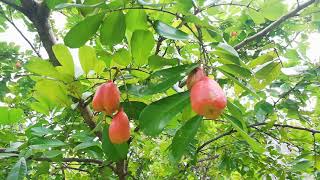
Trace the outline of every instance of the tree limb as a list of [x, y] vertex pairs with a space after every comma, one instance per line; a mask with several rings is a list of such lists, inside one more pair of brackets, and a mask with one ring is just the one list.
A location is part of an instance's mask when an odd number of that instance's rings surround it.
[[249, 43], [257, 39], [266, 35], [270, 32], [276, 28], [282, 23], [288, 19], [295, 16], [298, 12], [309, 6], [315, 2], [317, 0], [310, 0], [306, 2], [297, 6], [296, 8], [285, 15], [284, 15], [277, 20], [272, 23], [268, 26], [263, 29], [254, 35], [251, 36], [247, 38], [238, 44], [234, 47], [236, 50], [240, 49]]
[[[209, 144], [224, 137], [232, 134], [236, 132], [238, 132], [237, 131], [233, 129], [214, 138], [207, 141], [200, 146], [198, 147], [196, 152], [199, 152], [205, 147]], [[276, 127], [287, 128], [299, 130], [306, 131], [310, 132], [314, 134], [320, 133], [320, 130], [311, 129], [302, 127], [294, 126], [290, 125], [278, 124], [274, 124], [273, 127]], [[253, 128], [251, 127], [256, 127], [266, 125], [269, 123], [258, 123], [249, 126], [247, 127]]]
[[1, 9], [1, 5], [0, 7], [0, 14], [2, 14], [5, 19], [15, 28], [22, 37], [29, 45], [32, 49], [37, 55], [37, 56], [41, 58], [41, 55], [40, 54], [29, 40], [16, 25], [13, 21], [14, 20], [9, 19]]

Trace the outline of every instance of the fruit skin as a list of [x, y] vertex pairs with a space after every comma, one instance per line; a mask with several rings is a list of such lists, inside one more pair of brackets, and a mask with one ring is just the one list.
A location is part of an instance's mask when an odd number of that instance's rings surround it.
[[130, 136], [130, 129], [129, 120], [126, 114], [123, 110], [122, 107], [114, 117], [109, 127], [109, 135], [110, 141], [114, 144], [121, 144], [129, 140]]
[[195, 83], [205, 78], [206, 76], [206, 75], [202, 67], [198, 67], [193, 70], [191, 72], [188, 76], [187, 81], [186, 79], [187, 88], [190, 90]]
[[223, 111], [227, 104], [227, 99], [224, 92], [218, 83], [208, 77], [207, 77], [202, 80], [198, 82], [192, 87], [190, 95], [191, 106], [194, 111], [198, 114], [210, 119], [214, 119], [218, 118]]
[[108, 82], [103, 84], [97, 89], [93, 99], [93, 109], [98, 112], [105, 111], [106, 114], [111, 115], [119, 109], [120, 103], [120, 92], [118, 88], [112, 81], [108, 81]]
[[238, 33], [234, 31], [232, 33], [231, 31], [231, 36], [234, 37], [238, 36]]
[[15, 65], [16, 68], [18, 69], [22, 68], [20, 67], [22, 66], [20, 61], [17, 61]]

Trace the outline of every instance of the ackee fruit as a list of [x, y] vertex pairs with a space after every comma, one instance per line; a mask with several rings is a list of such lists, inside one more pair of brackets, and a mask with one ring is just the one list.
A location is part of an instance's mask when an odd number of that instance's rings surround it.
[[190, 90], [195, 83], [201, 80], [206, 77], [206, 75], [202, 67], [198, 67], [193, 70], [191, 72], [188, 76], [187, 81], [186, 79], [187, 88]]
[[99, 112], [104, 111], [107, 113], [105, 114], [111, 115], [119, 109], [120, 101], [120, 92], [118, 88], [112, 81], [107, 81], [109, 82], [105, 83], [98, 87], [98, 89], [97, 89], [93, 99], [93, 108], [94, 110]]
[[113, 118], [109, 127], [109, 135], [110, 141], [114, 144], [121, 144], [129, 140], [130, 136], [130, 129], [129, 120], [126, 114], [123, 110], [122, 107], [118, 112]]
[[201, 81], [196, 82], [191, 89], [190, 97], [191, 105], [192, 109], [198, 114], [210, 119], [214, 119], [218, 118], [225, 108], [227, 104], [227, 99], [224, 92], [218, 83], [208, 77], [204, 77]]

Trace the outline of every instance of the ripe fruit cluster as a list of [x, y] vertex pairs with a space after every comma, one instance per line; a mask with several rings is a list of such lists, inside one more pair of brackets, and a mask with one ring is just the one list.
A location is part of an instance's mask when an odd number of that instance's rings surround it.
[[219, 117], [222, 113], [227, 104], [227, 99], [224, 92], [220, 86], [217, 82], [207, 77], [202, 67], [198, 67], [191, 72], [188, 76], [187, 81], [187, 86], [190, 91], [191, 88], [190, 96], [191, 106], [193, 110], [198, 114], [207, 118], [211, 119], [215, 119]]
[[[122, 107], [120, 107], [120, 92], [118, 88], [112, 81], [108, 81], [100, 86], [97, 89], [93, 99], [93, 109], [96, 111], [100, 112], [104, 112], [108, 115], [113, 116], [113, 118], [109, 127], [109, 137], [110, 141], [114, 144], [120, 144], [125, 142], [129, 140], [130, 136], [130, 131], [129, 120], [125, 112], [124, 112]], [[116, 113], [114, 116], [112, 114]]]

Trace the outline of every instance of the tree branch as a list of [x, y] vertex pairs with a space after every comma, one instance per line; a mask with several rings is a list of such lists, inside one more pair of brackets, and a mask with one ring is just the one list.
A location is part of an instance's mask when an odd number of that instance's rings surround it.
[[[231, 130], [218, 136], [212, 139], [207, 141], [197, 148], [197, 153], [199, 152], [205, 147], [209, 144], [224, 137], [232, 134], [238, 131], [234, 130]], [[287, 128], [299, 130], [306, 131], [310, 132], [314, 134], [320, 133], [320, 130], [311, 129], [307, 128], [294, 126], [291, 125], [275, 124], [272, 126], [275, 127]], [[258, 123], [249, 126], [247, 126], [251, 128], [254, 127], [263, 126], [269, 124], [267, 123]]]
[[0, 7], [0, 14], [2, 14], [5, 19], [15, 28], [22, 37], [29, 45], [32, 49], [37, 55], [37, 56], [41, 58], [41, 55], [40, 54], [29, 40], [16, 25], [13, 21], [14, 20], [9, 19], [1, 9], [1, 5]]
[[240, 49], [249, 43], [257, 39], [266, 35], [270, 32], [274, 30], [276, 28], [282, 23], [288, 19], [295, 16], [298, 12], [309, 6], [315, 2], [315, 0], [310, 0], [306, 2], [297, 6], [296, 8], [285, 15], [284, 15], [277, 20], [272, 23], [268, 26], [263, 29], [254, 35], [251, 36], [247, 38], [238, 44], [234, 47], [236, 50]]

